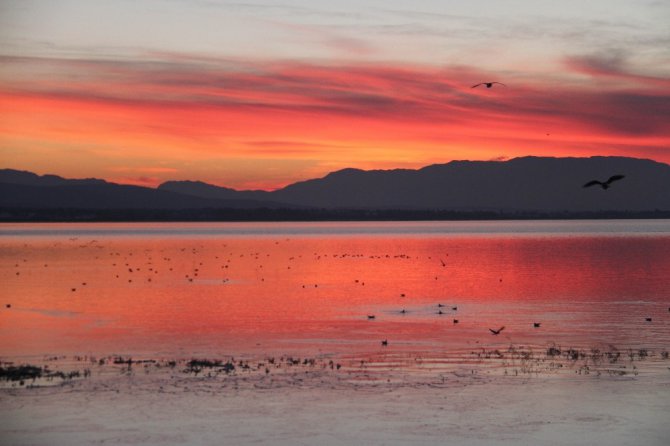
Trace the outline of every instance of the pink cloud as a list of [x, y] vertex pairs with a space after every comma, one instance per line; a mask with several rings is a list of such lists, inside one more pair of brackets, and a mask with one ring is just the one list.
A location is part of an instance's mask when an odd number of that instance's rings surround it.
[[[145, 144], [176, 153], [180, 150], [220, 151], [220, 156], [321, 159], [326, 163], [352, 163], [352, 159], [371, 168], [376, 163], [412, 163], [420, 159], [440, 160], [446, 157], [439, 147], [456, 147], [449, 152], [462, 159], [474, 148], [485, 147], [482, 157], [490, 157], [502, 151], [513, 156], [520, 153], [562, 154], [578, 146], [597, 153], [628, 145], [632, 153], [635, 147], [668, 148], [670, 133], [666, 121], [670, 113], [670, 91], [659, 79], [628, 75], [623, 61], [571, 60], [575, 70], [590, 70], [600, 76], [627, 79], [625, 86], [599, 82], [575, 84], [537, 79], [527, 84], [510, 72], [504, 79], [473, 67], [455, 66], [436, 67], [395, 64], [312, 64], [288, 61], [238, 61], [163, 55], [151, 61], [110, 61], [0, 57], [0, 62], [10, 67], [10, 71], [31, 73], [22, 77], [3, 77], [0, 94], [25, 107], [26, 115], [11, 117], [18, 124], [39, 112], [47, 122], [73, 110], [70, 122], [87, 122], [79, 128], [71, 127], [64, 137], [88, 132], [85, 137], [109, 139], [128, 137], [127, 144]], [[132, 170], [134, 181], [153, 181], [151, 177], [170, 172], [151, 170]], [[494, 79], [504, 81], [509, 87], [470, 89], [473, 83]], [[45, 127], [42, 122], [26, 129], [26, 133]], [[5, 128], [6, 135], [19, 127]]]

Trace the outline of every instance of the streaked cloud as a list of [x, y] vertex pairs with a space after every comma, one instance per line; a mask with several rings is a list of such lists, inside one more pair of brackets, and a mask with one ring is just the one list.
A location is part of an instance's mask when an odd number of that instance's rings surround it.
[[115, 172], [131, 172], [154, 173], [173, 173], [178, 172], [178, 169], [169, 167], [137, 167], [121, 166], [113, 167], [108, 170]]
[[[170, 178], [197, 178], [236, 188], [271, 188], [345, 167], [375, 168], [412, 167], [455, 159], [492, 159], [525, 155], [634, 155], [670, 162], [670, 133], [665, 122], [670, 114], [670, 35], [667, 30], [668, 2], [583, 1], [455, 2], [421, 1], [410, 4], [403, 0], [326, 2], [303, 0], [262, 1], [160, 0], [109, 2], [61, 0], [50, 2], [6, 1], [0, 7], [0, 156], [14, 167], [73, 176], [97, 176], [148, 185]], [[470, 89], [474, 83], [493, 80], [504, 82], [509, 87]]]
[[[43, 77], [4, 79], [3, 94], [27, 100], [33, 98], [121, 107], [167, 113], [194, 110], [250, 114], [291, 113], [297, 121], [303, 115], [412, 123], [444, 123], [468, 125], [486, 118], [513, 121], [548, 118], [601, 131], [629, 134], [665, 132], [662, 117], [667, 113], [670, 81], [664, 79], [625, 72], [621, 58], [575, 57], [566, 59], [568, 67], [579, 73], [586, 73], [594, 79], [590, 84], [577, 87], [554, 85], [548, 83], [517, 84], [506, 80], [510, 87], [471, 90], [471, 84], [491, 76], [472, 67], [435, 67], [379, 65], [318, 65], [293, 62], [259, 62], [236, 65], [227, 60], [219, 64], [177, 61], [137, 62], [1, 57], [7, 69], [21, 72], [15, 66], [27, 65], [26, 72], [42, 73]], [[613, 77], [628, 80], [627, 89], [609, 88], [601, 82]]]
[[670, 88], [670, 77], [655, 76], [648, 74], [643, 74], [634, 72], [626, 52], [619, 50], [612, 50], [606, 53], [602, 53], [578, 56], [573, 56], [565, 58], [565, 64], [567, 68], [576, 72], [588, 75], [601, 80], [608, 80], [612, 79], [628, 81], [638, 85], [645, 85], [650, 88], [653, 87], [664, 87], [666, 90]]

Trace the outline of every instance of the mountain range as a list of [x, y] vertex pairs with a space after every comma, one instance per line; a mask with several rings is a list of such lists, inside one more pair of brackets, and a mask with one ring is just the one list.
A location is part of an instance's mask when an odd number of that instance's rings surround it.
[[[540, 157], [524, 157], [503, 161], [455, 161], [427, 166], [420, 169], [369, 170], [345, 169], [333, 172], [321, 178], [298, 182], [274, 191], [240, 191], [196, 181], [168, 181], [154, 188], [116, 184], [98, 179], [66, 179], [53, 175], [40, 176], [33, 173], [9, 169], [0, 170], [0, 207], [4, 213], [9, 209], [43, 209], [134, 210], [254, 209], [385, 210], [519, 213], [520, 212], [554, 213], [670, 211], [670, 165], [650, 160], [624, 157], [559, 158]], [[583, 188], [584, 184], [592, 179], [605, 180], [615, 174], [626, 175], [606, 190], [598, 186]]]

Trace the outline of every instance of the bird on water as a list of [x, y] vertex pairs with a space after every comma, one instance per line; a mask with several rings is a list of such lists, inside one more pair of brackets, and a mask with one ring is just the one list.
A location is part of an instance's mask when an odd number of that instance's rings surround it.
[[494, 335], [499, 335], [501, 331], [506, 327], [503, 326], [497, 330], [491, 329], [489, 327], [489, 331]]
[[600, 185], [604, 191], [605, 190], [608, 189], [614, 181], [617, 181], [622, 179], [625, 178], [625, 175], [618, 174], [610, 177], [607, 181], [603, 182], [596, 180], [594, 180], [590, 181], [583, 185], [584, 189], [595, 185]]

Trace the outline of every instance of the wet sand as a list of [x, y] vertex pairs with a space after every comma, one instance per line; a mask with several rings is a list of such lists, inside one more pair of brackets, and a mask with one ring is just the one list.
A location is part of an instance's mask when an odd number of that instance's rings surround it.
[[670, 434], [667, 416], [670, 410], [670, 361], [657, 352], [647, 352], [648, 357], [620, 358], [614, 363], [584, 356], [574, 361], [568, 352], [555, 357], [519, 350], [515, 353], [471, 352], [471, 361], [436, 361], [413, 368], [392, 365], [397, 358], [381, 356], [367, 358], [287, 357], [230, 358], [219, 360], [128, 360], [123, 358], [99, 358], [49, 358], [45, 363], [50, 371], [82, 371], [78, 377], [6, 383], [0, 391], [0, 436], [3, 444], [25, 445], [154, 444], [294, 445], [299, 444], [349, 445], [367, 444], [402, 445], [409, 444], [510, 445], [522, 444], [663, 445]]

